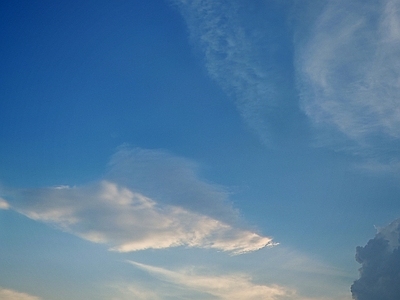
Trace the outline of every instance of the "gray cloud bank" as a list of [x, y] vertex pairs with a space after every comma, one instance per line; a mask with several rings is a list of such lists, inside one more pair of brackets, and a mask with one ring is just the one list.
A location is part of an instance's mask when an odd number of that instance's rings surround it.
[[351, 287], [353, 298], [357, 300], [396, 300], [400, 299], [400, 218], [384, 228], [379, 230], [375, 238], [370, 240], [365, 247], [357, 247], [356, 252], [356, 259], [362, 266], [360, 269], [360, 277]]
[[[236, 213], [227, 203], [225, 207], [226, 195], [222, 190], [198, 178], [192, 162], [158, 150], [130, 149], [124, 147], [112, 159], [109, 178], [78, 187], [63, 186], [47, 188], [14, 190], [10, 192], [9, 201], [0, 198], [0, 208], [13, 209], [32, 219], [50, 224], [92, 242], [107, 244], [113, 251], [126, 252], [150, 249], [158, 249], [181, 246], [215, 249], [235, 254], [239, 254], [274, 245], [271, 238], [262, 236], [252, 231], [240, 228], [217, 217], [220, 212], [222, 219], [230, 214], [234, 220]], [[213, 214], [209, 213], [214, 207], [217, 211]]]

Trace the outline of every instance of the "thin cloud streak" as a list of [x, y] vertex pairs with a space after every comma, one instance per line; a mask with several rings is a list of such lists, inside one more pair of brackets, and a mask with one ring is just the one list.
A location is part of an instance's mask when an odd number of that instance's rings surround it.
[[24, 293], [19, 292], [14, 290], [2, 288], [0, 286], [0, 299], [3, 300], [41, 300], [41, 298]]
[[219, 299], [236, 299], [240, 300], [245, 299], [262, 299], [269, 300], [282, 299], [280, 297], [294, 295], [292, 290], [276, 285], [267, 286], [253, 283], [248, 275], [242, 274], [216, 275], [211, 275], [199, 274], [193, 270], [173, 271], [161, 268], [143, 264], [132, 261], [127, 261], [136, 267], [140, 268], [161, 279], [188, 289], [211, 295]]
[[9, 209], [10, 207], [6, 200], [0, 197], [0, 209], [5, 210]]

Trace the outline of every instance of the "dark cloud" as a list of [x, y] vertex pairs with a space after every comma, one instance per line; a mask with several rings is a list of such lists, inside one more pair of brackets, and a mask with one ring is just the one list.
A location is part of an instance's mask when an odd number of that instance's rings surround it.
[[351, 291], [354, 299], [359, 300], [396, 300], [400, 299], [400, 242], [399, 238], [400, 228], [400, 218], [384, 228], [379, 230], [374, 239], [369, 240], [366, 246], [362, 247], [357, 247], [356, 252], [356, 259], [362, 266], [360, 269], [360, 278], [354, 282], [351, 287]]

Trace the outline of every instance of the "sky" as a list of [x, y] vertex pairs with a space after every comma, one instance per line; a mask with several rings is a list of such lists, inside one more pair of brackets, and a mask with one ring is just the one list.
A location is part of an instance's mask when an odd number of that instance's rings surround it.
[[35, 1], [13, 0], [0, 3], [0, 172], [0, 299], [4, 300], [249, 299], [278, 300], [394, 300], [400, 296], [400, 0], [313, 1], [309, 0], [140, 0]]

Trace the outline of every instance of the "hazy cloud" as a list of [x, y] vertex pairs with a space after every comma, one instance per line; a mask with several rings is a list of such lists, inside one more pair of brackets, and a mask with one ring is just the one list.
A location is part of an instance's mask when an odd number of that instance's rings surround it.
[[[148, 197], [141, 193], [122, 184], [105, 180], [79, 187], [73, 187], [63, 186], [47, 188], [16, 190], [12, 194], [12, 208], [32, 219], [52, 224], [65, 231], [72, 233], [92, 242], [108, 244], [111, 250], [122, 252], [128, 252], [152, 248], [157, 249], [180, 246], [216, 249], [236, 254], [257, 250], [266, 246], [274, 245], [271, 238], [262, 236], [248, 230], [241, 229], [215, 218], [196, 212], [195, 208], [204, 205], [214, 206], [210, 201], [214, 198], [217, 202], [221, 200], [212, 185], [200, 181], [188, 167], [181, 168], [178, 157], [168, 156], [171, 164], [178, 163], [174, 167], [170, 165], [166, 168], [156, 166], [157, 161], [151, 163], [145, 162], [131, 173], [127, 171], [116, 176], [116, 170], [134, 169], [139, 165], [131, 164], [127, 160], [123, 160], [117, 155], [112, 162], [112, 171], [115, 177], [126, 184], [151, 187], [160, 184], [158, 197], [162, 197], [168, 186], [168, 182], [172, 185], [171, 190], [165, 194], [167, 198], [175, 195], [178, 199], [166, 201], [183, 203], [181, 206], [162, 203]], [[138, 150], [140, 154], [144, 152], [150, 155], [164, 155], [163, 152]], [[190, 202], [194, 200], [199, 201], [195, 205], [187, 204], [192, 210], [185, 209], [184, 201]], [[156, 174], [161, 168], [165, 171], [158, 174], [153, 178], [150, 174]], [[215, 206], [223, 210], [222, 203], [216, 203]], [[153, 169], [145, 171], [146, 167], [153, 167]], [[143, 171], [144, 178], [139, 178]], [[181, 183], [182, 191], [178, 191]], [[123, 164], [122, 168], [117, 166]], [[198, 197], [194, 199], [189, 196]]]
[[[302, 108], [318, 128], [331, 129], [333, 128], [358, 144], [363, 146], [378, 145], [376, 138], [396, 139], [400, 136], [400, 1], [396, 0], [364, 1], [341, 1], [326, 1], [324, 7], [306, 33], [297, 32], [299, 37], [295, 43], [298, 80], [301, 91]], [[299, 26], [303, 31], [304, 27]]]
[[362, 266], [360, 269], [360, 278], [354, 282], [351, 288], [354, 300], [397, 300], [400, 296], [400, 219], [398, 219], [385, 228], [379, 229], [374, 239], [372, 239], [363, 247], [357, 247], [356, 252], [356, 259]]
[[3, 300], [40, 300], [41, 298], [24, 293], [19, 292], [9, 289], [5, 289], [0, 287], [0, 299]]

